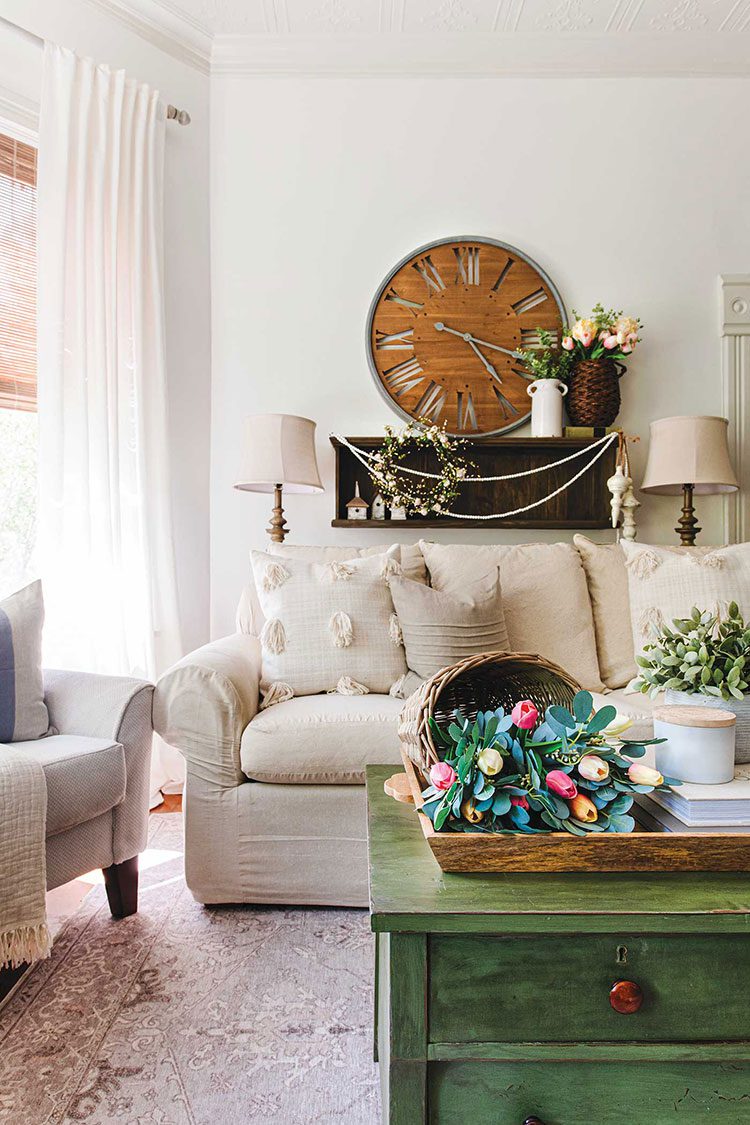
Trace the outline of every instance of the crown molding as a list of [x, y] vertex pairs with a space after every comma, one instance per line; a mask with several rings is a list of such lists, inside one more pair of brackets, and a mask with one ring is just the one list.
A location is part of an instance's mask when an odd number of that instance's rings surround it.
[[399, 77], [487, 77], [510, 76], [543, 77], [745, 77], [750, 75], [750, 57], [745, 36], [726, 33], [587, 34], [570, 32], [563, 35], [511, 33], [466, 33], [459, 36], [450, 33], [358, 35], [215, 35], [210, 73], [217, 76], [288, 75]]
[[155, 0], [85, 0], [90, 6], [103, 12], [157, 48], [206, 75], [211, 72], [212, 34], [197, 21], [172, 7]]
[[14, 127], [13, 132], [19, 140], [25, 141], [36, 144], [39, 119], [39, 106], [31, 100], [5, 87], [0, 86], [0, 117]]

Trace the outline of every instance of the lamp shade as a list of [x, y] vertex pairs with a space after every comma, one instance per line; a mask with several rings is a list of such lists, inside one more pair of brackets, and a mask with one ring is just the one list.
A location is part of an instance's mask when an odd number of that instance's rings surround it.
[[653, 421], [650, 426], [650, 442], [647, 466], [641, 487], [643, 492], [667, 495], [680, 495], [685, 484], [692, 485], [696, 494], [724, 493], [736, 491], [739, 486], [730, 461], [727, 436], [729, 423], [725, 418], [713, 416], [676, 416]]
[[260, 414], [250, 416], [245, 420], [242, 471], [234, 487], [241, 490], [271, 494], [277, 485], [283, 485], [288, 493], [314, 493], [323, 491], [318, 469], [315, 450], [315, 423], [307, 418], [283, 414]]

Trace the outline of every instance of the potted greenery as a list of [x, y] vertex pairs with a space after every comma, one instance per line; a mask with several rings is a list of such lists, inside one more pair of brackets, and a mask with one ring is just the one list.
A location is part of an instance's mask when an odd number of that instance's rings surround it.
[[654, 640], [645, 644], [643, 654], [636, 657], [641, 672], [631, 684], [635, 689], [654, 697], [664, 690], [666, 703], [722, 707], [736, 713], [736, 761], [750, 762], [750, 701], [745, 697], [750, 683], [745, 677], [750, 669], [750, 626], [746, 626], [736, 601], [728, 605], [726, 617], [694, 607], [689, 618], [672, 620], [672, 628], [665, 625], [654, 628]]
[[532, 398], [531, 429], [532, 437], [561, 437], [563, 432], [563, 398], [568, 392], [567, 382], [573, 359], [571, 354], [553, 345], [551, 333], [538, 327], [537, 332], [539, 343], [536, 347], [522, 350], [519, 354], [531, 374], [531, 380], [526, 392]]
[[626, 364], [639, 341], [641, 324], [638, 318], [624, 316], [621, 310], [607, 310], [598, 302], [589, 317], [581, 317], [573, 310], [574, 323], [564, 329], [562, 347], [573, 359], [570, 381], [570, 393], [567, 404], [569, 417], [574, 425], [604, 427], [611, 425], [615, 420], [620, 408], [619, 379], [626, 369]]

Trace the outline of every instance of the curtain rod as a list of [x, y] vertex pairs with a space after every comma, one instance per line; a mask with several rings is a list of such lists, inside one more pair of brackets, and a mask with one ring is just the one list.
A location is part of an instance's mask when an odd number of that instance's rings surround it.
[[[4, 17], [0, 16], [0, 25], [5, 25], [13, 31], [33, 42], [40, 47], [44, 47], [44, 39], [32, 32], [14, 23], [10, 20]], [[169, 120], [175, 120], [180, 126], [185, 126], [191, 124], [191, 115], [185, 110], [181, 110], [169, 103], [166, 108], [166, 118]]]

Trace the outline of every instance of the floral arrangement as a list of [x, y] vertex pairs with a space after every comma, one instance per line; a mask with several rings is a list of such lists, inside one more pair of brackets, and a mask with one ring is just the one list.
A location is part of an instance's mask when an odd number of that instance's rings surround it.
[[532, 374], [532, 379], [555, 379], [565, 383], [568, 379], [573, 361], [573, 357], [570, 352], [554, 346], [550, 332], [541, 328], [536, 328], [540, 346], [519, 351], [518, 355]]
[[[369, 469], [372, 479], [390, 507], [404, 507], [408, 512], [425, 516], [432, 512], [439, 513], [446, 510], [458, 494], [461, 481], [465, 479], [473, 464], [465, 459], [461, 451], [466, 442], [450, 437], [442, 427], [424, 422], [408, 423], [399, 433], [387, 424], [385, 428], [385, 437], [381, 450], [370, 458]], [[413, 449], [434, 451], [438, 462], [439, 477], [416, 476], [399, 472], [405, 458]]]
[[549, 706], [542, 721], [531, 700], [519, 700], [508, 715], [503, 708], [479, 713], [473, 722], [458, 715], [445, 731], [431, 718], [432, 735], [445, 756], [431, 767], [421, 810], [432, 822], [436, 830], [525, 833], [565, 831], [579, 837], [591, 832], [631, 833], [636, 824], [629, 812], [635, 795], [680, 783], [635, 760], [645, 755], [645, 746], [665, 740], [628, 740], [621, 737], [632, 721], [618, 715], [613, 705], [594, 711], [591, 693], [579, 691], [571, 707]]
[[582, 317], [573, 309], [575, 324], [563, 327], [562, 348], [576, 359], [595, 359], [606, 356], [619, 361], [625, 360], [633, 351], [641, 338], [639, 334], [641, 327], [640, 319], [624, 316], [621, 310], [605, 310], [599, 302], [588, 317]]
[[730, 602], [724, 619], [711, 612], [693, 607], [690, 618], [673, 620], [671, 629], [665, 625], [653, 628], [655, 640], [644, 645], [644, 654], [636, 658], [641, 671], [632, 686], [653, 697], [663, 690], [672, 689], [692, 694], [697, 693], [724, 699], [743, 699], [748, 689], [745, 670], [750, 654], [750, 626], [746, 626], [736, 602]]

